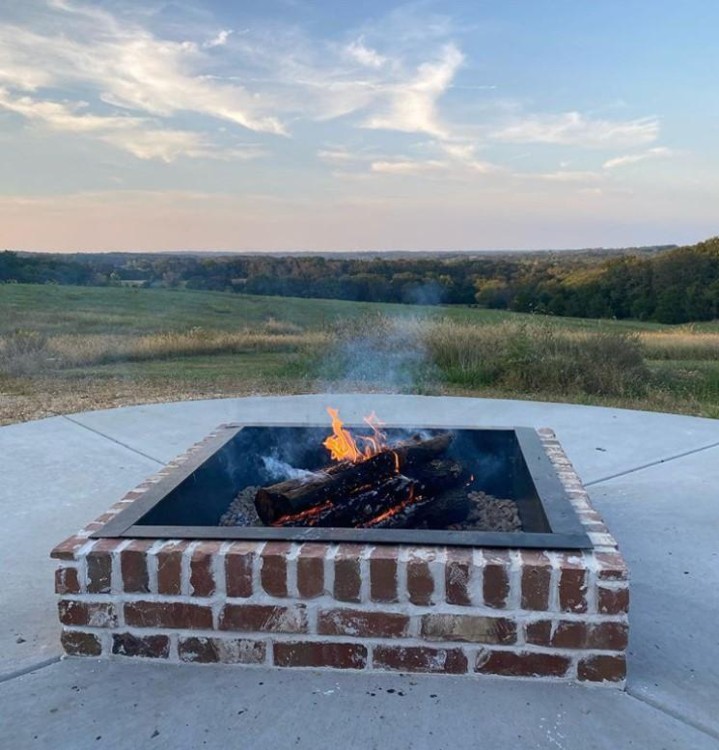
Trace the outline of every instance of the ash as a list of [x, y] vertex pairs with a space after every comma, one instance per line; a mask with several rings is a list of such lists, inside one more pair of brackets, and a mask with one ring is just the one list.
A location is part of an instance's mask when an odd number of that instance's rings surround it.
[[226, 526], [263, 527], [264, 525], [258, 515], [254, 503], [255, 496], [260, 488], [257, 486], [249, 486], [239, 492], [219, 521], [219, 526]]
[[517, 505], [512, 499], [499, 499], [480, 491], [470, 491], [467, 496], [470, 508], [467, 516], [464, 521], [448, 525], [447, 528], [453, 530], [464, 530], [510, 532], [522, 531], [522, 527], [518, 512]]
[[[516, 503], [509, 499], [500, 499], [480, 491], [467, 492], [468, 510], [465, 520], [445, 525], [437, 525], [425, 522], [417, 524], [416, 528], [446, 528], [452, 530], [464, 530], [510, 532], [522, 531], [522, 527]], [[254, 504], [254, 500], [259, 487], [255, 486], [248, 486], [239, 493], [222, 516], [218, 525], [226, 527], [236, 526], [251, 527], [265, 527], [258, 515]]]

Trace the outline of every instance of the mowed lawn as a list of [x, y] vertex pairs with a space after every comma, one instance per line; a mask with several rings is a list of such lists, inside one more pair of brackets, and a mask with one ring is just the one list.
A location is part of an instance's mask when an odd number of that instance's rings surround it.
[[[176, 399], [310, 392], [334, 388], [460, 394], [609, 404], [719, 417], [719, 324], [715, 322], [678, 327], [632, 321], [607, 321], [544, 317], [466, 307], [431, 307], [243, 295], [185, 290], [0, 284], [0, 422], [7, 423], [80, 410]], [[600, 376], [613, 356], [617, 365], [603, 377], [583, 377], [594, 369]], [[387, 373], [399, 366], [404, 376], [387, 380]]]

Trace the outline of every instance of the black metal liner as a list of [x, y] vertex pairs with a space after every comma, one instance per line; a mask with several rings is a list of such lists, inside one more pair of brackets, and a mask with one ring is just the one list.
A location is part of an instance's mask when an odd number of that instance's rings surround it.
[[[490, 493], [516, 499], [524, 531], [519, 532], [485, 532], [468, 530], [251, 527], [219, 527], [219, 518], [239, 490], [248, 484], [265, 483], [266, 479], [257, 480], [259, 459], [270, 445], [285, 451], [284, 460], [292, 459], [295, 465], [313, 468], [322, 464], [323, 456], [318, 437], [326, 434], [327, 426], [286, 425], [280, 426], [227, 425], [220, 428], [216, 437], [206, 443], [186, 462], [147, 490], [143, 496], [93, 534], [91, 538], [129, 538], [320, 541], [331, 542], [386, 543], [553, 549], [590, 549], [592, 545], [536, 432], [529, 428], [479, 428], [423, 427], [427, 431], [452, 429], [456, 436], [453, 444], [477, 461]], [[417, 430], [411, 426], [394, 425], [385, 429], [390, 433]]]

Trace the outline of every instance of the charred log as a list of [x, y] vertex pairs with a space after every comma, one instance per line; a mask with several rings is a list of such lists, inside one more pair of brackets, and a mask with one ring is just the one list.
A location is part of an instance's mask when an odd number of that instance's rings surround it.
[[452, 434], [448, 432], [425, 440], [416, 437], [395, 446], [357, 464], [349, 464], [341, 468], [334, 466], [309, 479], [293, 479], [259, 489], [255, 501], [255, 505], [263, 523], [273, 525], [284, 517], [295, 517], [318, 506], [345, 502], [353, 495], [370, 492], [389, 479], [405, 471], [410, 471], [442, 455], [451, 444]]
[[418, 489], [418, 483], [402, 475], [395, 475], [390, 478], [378, 483], [370, 489], [356, 492], [335, 502], [329, 500], [293, 515], [282, 516], [274, 521], [273, 526], [306, 527], [358, 527], [383, 513], [389, 508], [401, 506], [415, 495]]

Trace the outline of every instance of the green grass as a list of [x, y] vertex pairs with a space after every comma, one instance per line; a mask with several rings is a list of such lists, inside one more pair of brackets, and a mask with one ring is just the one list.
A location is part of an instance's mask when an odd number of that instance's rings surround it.
[[0, 422], [10, 422], [52, 413], [156, 400], [336, 389], [387, 390], [388, 373], [394, 375], [393, 390], [594, 403], [719, 417], [719, 321], [675, 327], [652, 323], [553, 318], [465, 307], [431, 307], [256, 296], [184, 290], [76, 287], [0, 284]]
[[[219, 330], [234, 330], [273, 319], [290, 322], [304, 328], [317, 329], [343, 318], [352, 318], [371, 313], [379, 313], [391, 317], [446, 317], [455, 321], [483, 325], [494, 324], [507, 320], [535, 320], [533, 315], [458, 306], [420, 306], [383, 303], [366, 303], [335, 300], [268, 297], [202, 291], [108, 287], [81, 287], [50, 285], [0, 284], [0, 336], [19, 328], [38, 330], [53, 334], [68, 333], [136, 334], [163, 331], [182, 331], [195, 327]], [[661, 324], [632, 321], [591, 320], [571, 318], [551, 318], [559, 325], [566, 328], [651, 331], [670, 328]], [[701, 324], [707, 330], [714, 330], [712, 324]]]

